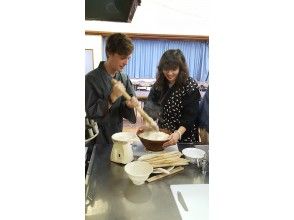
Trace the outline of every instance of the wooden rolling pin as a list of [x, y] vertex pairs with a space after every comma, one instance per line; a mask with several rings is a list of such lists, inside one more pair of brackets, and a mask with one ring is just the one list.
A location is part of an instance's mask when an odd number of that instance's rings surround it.
[[[159, 128], [156, 122], [139, 106], [141, 105], [138, 105], [135, 107], [142, 117], [150, 124], [151, 128], [152, 128], [158, 131], [159, 129]], [[126, 100], [130, 100], [131, 98], [131, 97], [125, 90], [121, 90], [122, 94], [126, 99]], [[117, 82], [117, 80], [113, 79], [111, 81], [112, 85], [115, 85]]]

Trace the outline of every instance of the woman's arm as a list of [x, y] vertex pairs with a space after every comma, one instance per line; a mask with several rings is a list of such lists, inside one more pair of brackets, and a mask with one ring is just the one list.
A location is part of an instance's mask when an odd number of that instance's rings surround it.
[[186, 130], [187, 129], [183, 126], [181, 126], [176, 130], [169, 136], [169, 140], [163, 144], [163, 147], [165, 147], [169, 146], [174, 145], [179, 141]]

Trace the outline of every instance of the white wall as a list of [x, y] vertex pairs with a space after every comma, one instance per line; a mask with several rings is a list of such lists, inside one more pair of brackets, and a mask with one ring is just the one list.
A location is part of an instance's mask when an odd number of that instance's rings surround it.
[[99, 63], [102, 59], [102, 38], [101, 36], [87, 35], [85, 37], [85, 49], [93, 49], [93, 50], [94, 68], [98, 67]]

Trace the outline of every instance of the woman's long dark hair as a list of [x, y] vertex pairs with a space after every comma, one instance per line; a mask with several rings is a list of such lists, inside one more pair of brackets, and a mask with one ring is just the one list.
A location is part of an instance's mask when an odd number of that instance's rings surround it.
[[162, 56], [160, 60], [159, 64], [157, 68], [158, 69], [156, 78], [155, 87], [157, 89], [161, 90], [167, 86], [169, 82], [168, 81], [165, 77], [163, 73], [163, 70], [167, 71], [168, 70], [174, 70], [178, 68], [179, 66], [179, 74], [176, 80], [175, 85], [176, 87], [180, 87], [186, 84], [187, 80], [189, 76], [189, 73], [185, 57], [180, 49], [170, 49], [165, 52]]

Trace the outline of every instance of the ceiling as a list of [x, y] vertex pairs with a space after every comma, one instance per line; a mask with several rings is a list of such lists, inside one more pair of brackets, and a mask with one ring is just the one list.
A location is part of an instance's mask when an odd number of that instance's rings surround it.
[[92, 31], [117, 32], [130, 33], [159, 34], [182, 35], [194, 35], [209, 36], [210, 32], [210, 24], [209, 19], [210, 15], [209, 0], [142, 0], [135, 13], [130, 23], [124, 22], [114, 22], [99, 20], [85, 20], [85, 31]]
[[141, 4], [141, 0], [85, 0], [85, 19], [88, 20], [113, 21], [111, 22], [125, 22], [129, 23], [131, 22], [137, 7], [137, 6]]

